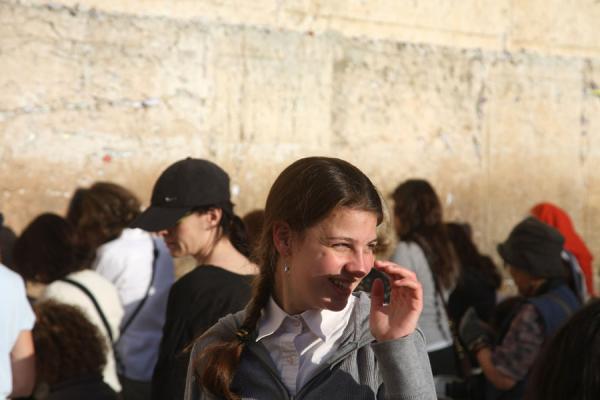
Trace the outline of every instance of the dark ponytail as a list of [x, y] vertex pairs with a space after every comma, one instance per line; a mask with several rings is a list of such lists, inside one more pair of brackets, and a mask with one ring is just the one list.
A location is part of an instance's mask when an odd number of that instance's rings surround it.
[[211, 209], [217, 208], [222, 210], [222, 214], [220, 222], [220, 226], [222, 235], [227, 237], [235, 248], [235, 249], [248, 258], [251, 254], [251, 250], [245, 226], [241, 218], [233, 212], [231, 204], [226, 205], [215, 205], [199, 207], [192, 209], [193, 212], [203, 213]]
[[[275, 286], [275, 272], [279, 256], [272, 239], [272, 234], [275, 223], [286, 222], [293, 231], [300, 233], [322, 221], [337, 207], [345, 207], [372, 212], [377, 216], [378, 224], [383, 220], [383, 209], [380, 197], [372, 182], [357, 168], [345, 161], [336, 158], [310, 157], [296, 161], [285, 169], [275, 181], [268, 195], [265, 208], [263, 229], [256, 251], [260, 271], [255, 280], [253, 294], [248, 306], [245, 319], [233, 339], [217, 341], [203, 350], [194, 361], [194, 371], [200, 386], [217, 396], [229, 400], [239, 399], [239, 395], [231, 391], [230, 386], [239, 363], [244, 345], [250, 340], [260, 318], [262, 309], [267, 305]], [[231, 239], [235, 244], [232, 230]]]
[[246, 257], [250, 256], [251, 251], [246, 230], [243, 222], [241, 218], [233, 213], [231, 215], [224, 211], [223, 214], [222, 223], [223, 233], [228, 236], [233, 246], [242, 254]]

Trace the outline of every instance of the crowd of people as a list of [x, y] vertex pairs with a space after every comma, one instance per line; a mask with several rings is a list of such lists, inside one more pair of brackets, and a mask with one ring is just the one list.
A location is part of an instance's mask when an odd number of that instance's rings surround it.
[[[107, 181], [75, 189], [64, 216], [48, 212], [35, 217], [19, 235], [0, 235], [0, 288], [6, 299], [0, 303], [0, 398], [118, 400], [283, 399], [291, 398], [320, 399], [591, 399], [600, 396], [600, 304], [595, 298], [592, 255], [564, 210], [551, 203], [537, 203], [496, 248], [507, 274], [487, 255], [480, 253], [468, 222], [444, 220], [442, 204], [433, 186], [424, 179], [410, 179], [400, 183], [391, 194], [391, 215], [397, 243], [388, 261], [381, 256], [385, 241], [380, 231], [387, 213], [385, 200], [367, 175], [351, 164], [338, 158], [304, 157], [283, 169], [272, 185], [264, 206], [239, 217], [231, 200], [229, 175], [209, 160], [186, 158], [169, 165], [155, 181], [149, 207], [143, 211], [139, 199], [127, 188]], [[172, 258], [191, 256], [198, 265], [176, 281]], [[500, 296], [504, 275], [510, 276], [519, 293]], [[43, 284], [43, 291], [35, 298], [27, 297], [26, 282]]]

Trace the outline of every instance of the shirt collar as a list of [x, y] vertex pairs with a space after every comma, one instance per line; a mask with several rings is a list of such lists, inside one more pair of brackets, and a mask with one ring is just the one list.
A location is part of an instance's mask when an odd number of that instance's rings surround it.
[[256, 340], [257, 342], [266, 337], [271, 335], [275, 333], [288, 315], [278, 306], [271, 296], [269, 300], [266, 307], [262, 311], [262, 313], [258, 323], [258, 334]]
[[[351, 295], [345, 308], [341, 311], [321, 310], [308, 310], [299, 315], [313, 334], [325, 341], [331, 337], [341, 327], [345, 327], [350, 317], [356, 297]], [[264, 338], [273, 334], [280, 328], [286, 318], [298, 318], [298, 316], [290, 316], [270, 297], [268, 304], [263, 310], [261, 317], [258, 324], [258, 334], [256, 340], [257, 342]]]

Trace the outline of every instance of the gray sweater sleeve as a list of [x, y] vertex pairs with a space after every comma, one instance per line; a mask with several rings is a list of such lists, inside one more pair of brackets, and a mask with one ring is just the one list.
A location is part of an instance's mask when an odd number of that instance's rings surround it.
[[378, 396], [383, 399], [422, 400], [433, 400], [437, 399], [430, 365], [426, 350], [424, 337], [421, 331], [417, 329], [414, 333], [399, 339], [382, 342], [373, 343], [372, 348], [378, 361], [380, 374], [383, 380], [383, 389]]

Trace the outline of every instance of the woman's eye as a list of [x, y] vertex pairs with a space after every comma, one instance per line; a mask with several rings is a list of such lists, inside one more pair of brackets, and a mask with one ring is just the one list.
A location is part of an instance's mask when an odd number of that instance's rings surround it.
[[347, 249], [351, 248], [350, 244], [346, 243], [334, 243], [333, 246], [334, 248], [343, 249]]

